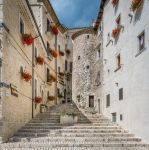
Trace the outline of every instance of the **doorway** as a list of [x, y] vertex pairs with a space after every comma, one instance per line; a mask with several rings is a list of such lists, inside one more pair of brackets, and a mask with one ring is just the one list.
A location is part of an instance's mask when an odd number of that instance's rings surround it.
[[95, 96], [91, 95], [89, 97], [89, 107], [93, 108], [94, 106], [94, 97]]

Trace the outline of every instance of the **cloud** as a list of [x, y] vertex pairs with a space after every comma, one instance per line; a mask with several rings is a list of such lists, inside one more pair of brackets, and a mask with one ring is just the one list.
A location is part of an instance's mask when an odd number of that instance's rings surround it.
[[95, 19], [96, 19], [99, 7], [99, 4], [100, 0], [50, 0], [54, 9], [55, 10], [58, 17], [61, 23], [67, 26], [68, 27], [79, 27], [90, 26], [94, 18]]

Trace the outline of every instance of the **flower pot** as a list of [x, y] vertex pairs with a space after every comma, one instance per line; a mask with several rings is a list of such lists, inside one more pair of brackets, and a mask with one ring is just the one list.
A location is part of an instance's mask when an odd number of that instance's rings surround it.
[[32, 78], [31, 74], [27, 72], [22, 72], [22, 78], [27, 82], [31, 80]]
[[40, 65], [43, 65], [44, 63], [44, 58], [40, 56], [39, 55], [36, 59], [36, 63]]
[[46, 112], [47, 108], [47, 105], [43, 104], [41, 104], [40, 107], [40, 113], [42, 113]]
[[111, 2], [114, 8], [116, 5], [117, 5], [119, 0], [111, 0]]
[[55, 58], [57, 58], [58, 54], [56, 50], [51, 50], [51, 55]]
[[23, 44], [31, 45], [33, 43], [34, 39], [31, 34], [23, 34], [22, 37]]
[[115, 38], [117, 38], [120, 33], [121, 29], [122, 28], [118, 27], [114, 29], [113, 29], [112, 33], [112, 37]]
[[132, 0], [131, 8], [129, 8], [133, 11], [137, 10], [143, 2], [143, 0]]

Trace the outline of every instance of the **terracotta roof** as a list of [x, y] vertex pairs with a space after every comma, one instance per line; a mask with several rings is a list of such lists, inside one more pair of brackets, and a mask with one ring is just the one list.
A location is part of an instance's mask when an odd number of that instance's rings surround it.
[[102, 19], [103, 13], [104, 5], [106, 1], [107, 0], [101, 0], [101, 3], [99, 8], [99, 12], [97, 18], [95, 22], [94, 30], [97, 31]]

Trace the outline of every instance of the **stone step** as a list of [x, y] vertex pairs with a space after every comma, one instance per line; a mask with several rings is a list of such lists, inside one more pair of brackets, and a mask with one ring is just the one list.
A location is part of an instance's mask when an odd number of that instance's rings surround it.
[[121, 127], [113, 126], [107, 126], [109, 127], [105, 126], [49, 126], [45, 127], [39, 126], [25, 126], [21, 129], [88, 129], [86, 130], [92, 129], [96, 130], [97, 129], [106, 129], [104, 130], [109, 129], [123, 129]]
[[109, 143], [93, 144], [63, 144], [65, 143], [61, 144], [52, 144], [47, 142], [43, 143], [35, 142], [24, 142], [26, 143], [22, 142], [23, 143], [19, 142], [21, 143], [16, 143], [2, 144], [3, 148], [49, 148], [64, 147], [74, 148], [75, 147], [91, 147], [89, 148], [94, 147], [111, 147], [109, 148], [115, 147], [119, 147], [138, 148], [143, 147], [147, 149], [148, 147], [149, 149], [149, 146], [141, 143]]
[[47, 137], [41, 138], [43, 137], [33, 138], [35, 137], [31, 138], [28, 137], [26, 138], [16, 136], [15, 138], [15, 136], [9, 139], [10, 142], [30, 142], [28, 141], [33, 142], [45, 142], [56, 141], [60, 141], [65, 143], [66, 142], [91, 142], [95, 143], [93, 142], [122, 142], [120, 141], [127, 142], [141, 142], [141, 139], [140, 138], [128, 137], [109, 137], [105, 138], [93, 137], [92, 138], [88, 137]]
[[81, 133], [79, 134], [83, 133], [87, 133], [85, 132], [92, 133], [121, 133], [119, 132], [123, 133], [126, 133], [126, 131], [122, 131], [121, 129], [105, 129], [107, 130], [103, 129], [95, 129], [97, 130], [93, 129], [63, 129], [55, 130], [41, 129], [21, 129], [17, 132], [28, 132], [33, 133], [31, 132], [36, 133], [48, 133], [46, 134], [51, 133], [56, 133], [54, 134], [63, 133]]
[[14, 136], [30, 137], [47, 137], [45, 136], [50, 137], [64, 136], [62, 137], [66, 136], [64, 137], [134, 137], [134, 134], [126, 133], [58, 133], [52, 132], [54, 133], [50, 132], [52, 133], [46, 133], [42, 132], [44, 133], [40, 133], [24, 132], [17, 132]]

